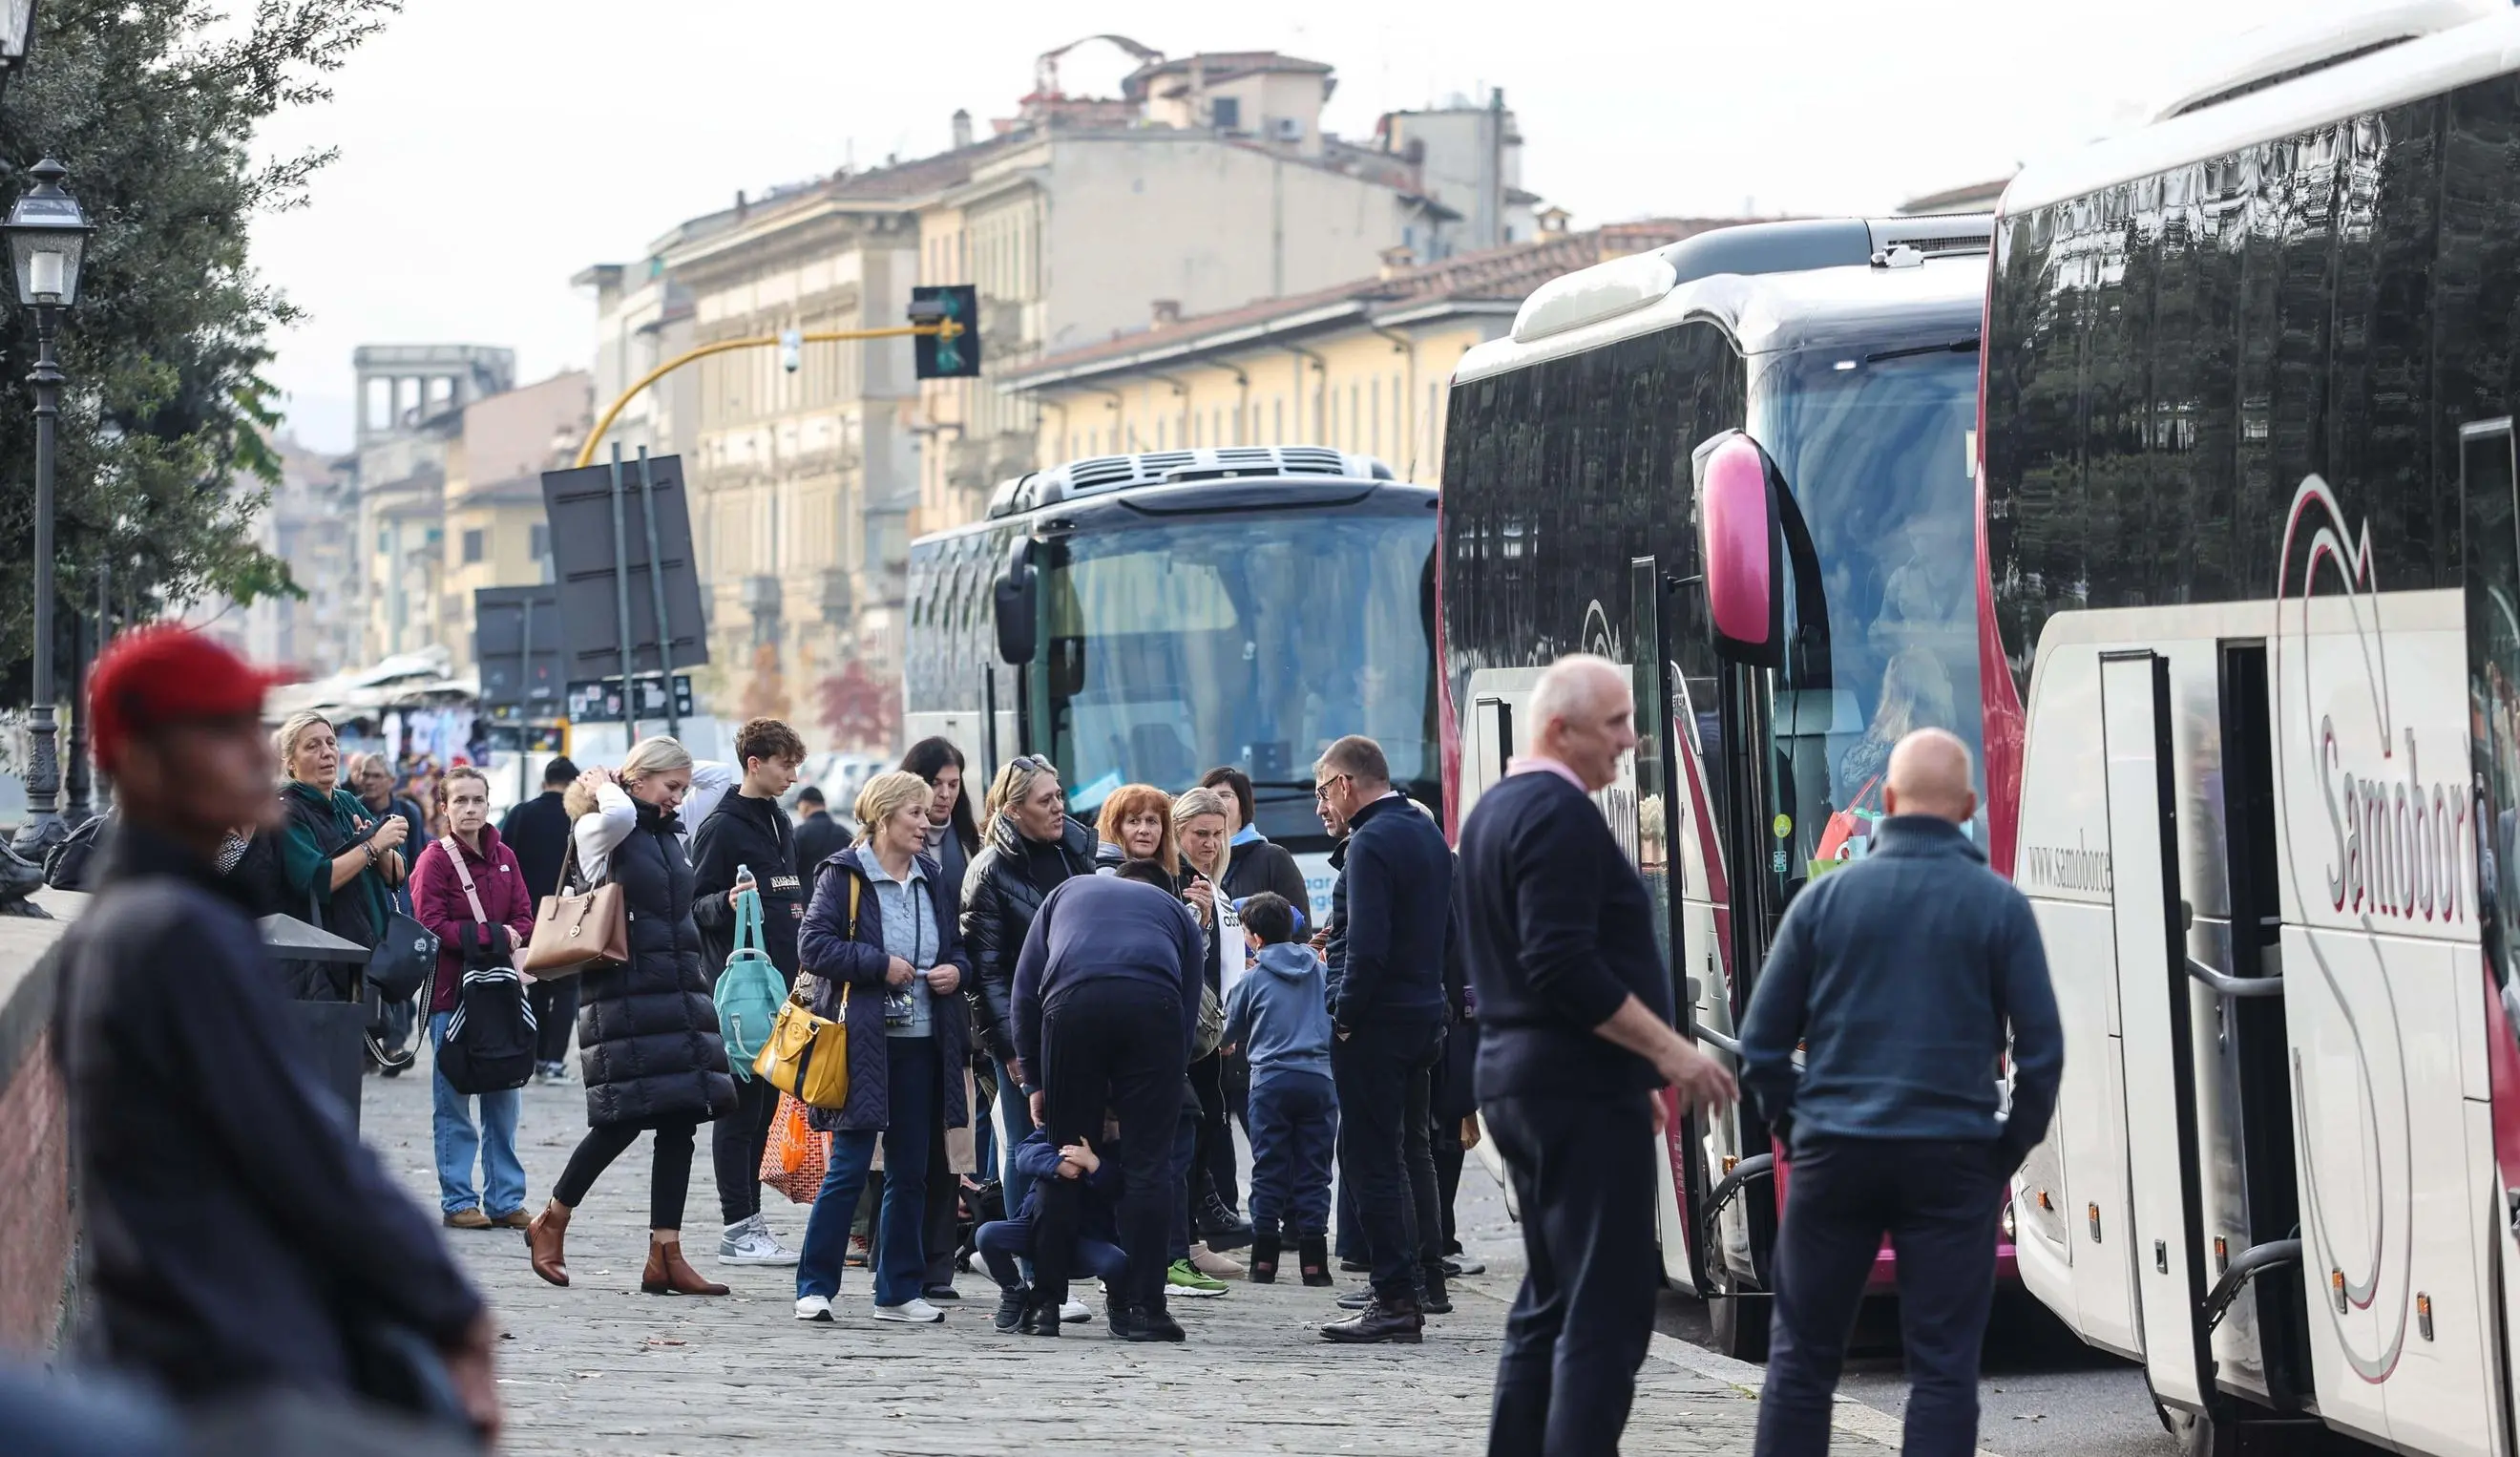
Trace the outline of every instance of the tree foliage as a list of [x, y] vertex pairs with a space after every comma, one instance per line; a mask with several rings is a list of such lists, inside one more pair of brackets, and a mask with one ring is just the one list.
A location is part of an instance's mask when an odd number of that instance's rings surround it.
[[[197, 0], [44, 0], [28, 61], [0, 100], [0, 157], [11, 195], [26, 187], [23, 168], [50, 155], [69, 169], [66, 184], [94, 223], [76, 310], [64, 321], [58, 348], [69, 382], [63, 394], [56, 486], [56, 570], [64, 603], [92, 603], [99, 564], [112, 562], [114, 600], [140, 615], [220, 594], [241, 601], [297, 590], [285, 564], [252, 545], [249, 526], [280, 475], [265, 435], [281, 422], [265, 376], [272, 333], [297, 317], [282, 293], [253, 271], [248, 232], [254, 214], [302, 206], [308, 178], [332, 158], [328, 150], [257, 159], [255, 128], [280, 110], [326, 100], [326, 78], [398, 8], [399, 0], [253, 0], [249, 10]], [[0, 393], [0, 660], [22, 686], [32, 645], [33, 420], [24, 379], [34, 360], [33, 319], [13, 305], [0, 323], [0, 375], [15, 394]], [[56, 651], [66, 653], [71, 614], [63, 613]]]

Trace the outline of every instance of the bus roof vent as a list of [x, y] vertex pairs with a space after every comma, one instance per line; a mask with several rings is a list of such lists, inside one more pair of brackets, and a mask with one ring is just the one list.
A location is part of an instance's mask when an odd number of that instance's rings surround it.
[[1679, 280], [1670, 260], [1660, 250], [1617, 258], [1559, 276], [1541, 285], [1521, 304], [1512, 330], [1516, 341], [1534, 340], [1622, 314], [1657, 301], [1669, 294]]
[[2319, 5], [2308, 13], [2248, 29], [2206, 48], [2197, 65], [2153, 108], [2150, 119], [2157, 122], [2203, 110], [2427, 35], [2509, 13], [2509, 0], [2384, 0], [2351, 10]]
[[1876, 253], [1885, 253], [1895, 248], [1905, 248], [1924, 255], [1988, 252], [1992, 248], [1993, 218], [1991, 213], [1930, 215], [1870, 220], [1868, 224]]
[[990, 504], [990, 517], [1014, 515], [1064, 500], [1138, 485], [1213, 479], [1300, 476], [1374, 479], [1396, 478], [1387, 464], [1369, 456], [1346, 454], [1325, 446], [1277, 446], [1202, 448], [1086, 458], [1047, 469], [1003, 485]]

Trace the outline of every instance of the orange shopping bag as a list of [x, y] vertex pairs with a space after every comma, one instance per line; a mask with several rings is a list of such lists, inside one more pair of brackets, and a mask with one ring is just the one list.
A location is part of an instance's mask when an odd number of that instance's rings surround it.
[[761, 1183], [785, 1195], [791, 1203], [808, 1204], [814, 1202], [826, 1174], [831, 1135], [814, 1131], [808, 1123], [809, 1108], [791, 1094], [781, 1092], [759, 1172]]

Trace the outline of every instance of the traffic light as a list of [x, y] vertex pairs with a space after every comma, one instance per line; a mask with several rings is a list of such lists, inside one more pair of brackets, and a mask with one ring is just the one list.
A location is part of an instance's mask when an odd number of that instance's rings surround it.
[[916, 376], [921, 379], [974, 377], [980, 372], [980, 340], [976, 328], [977, 302], [975, 286], [915, 286], [908, 316], [915, 325], [949, 321], [960, 325], [962, 331], [950, 337], [922, 335], [914, 338]]

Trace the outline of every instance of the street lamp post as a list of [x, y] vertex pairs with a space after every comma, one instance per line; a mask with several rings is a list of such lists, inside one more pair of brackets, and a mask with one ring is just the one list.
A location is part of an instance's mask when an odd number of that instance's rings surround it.
[[20, 854], [41, 850], [68, 832], [59, 815], [60, 775], [54, 680], [54, 508], [55, 433], [63, 375], [54, 351], [59, 313], [75, 305], [85, 242], [93, 230], [75, 200], [59, 187], [67, 169], [48, 157], [30, 170], [36, 184], [18, 200], [0, 229], [7, 237], [20, 302], [34, 312], [38, 354], [29, 382], [33, 386], [36, 416], [33, 667], [33, 698], [28, 722], [27, 818], [12, 845]]

